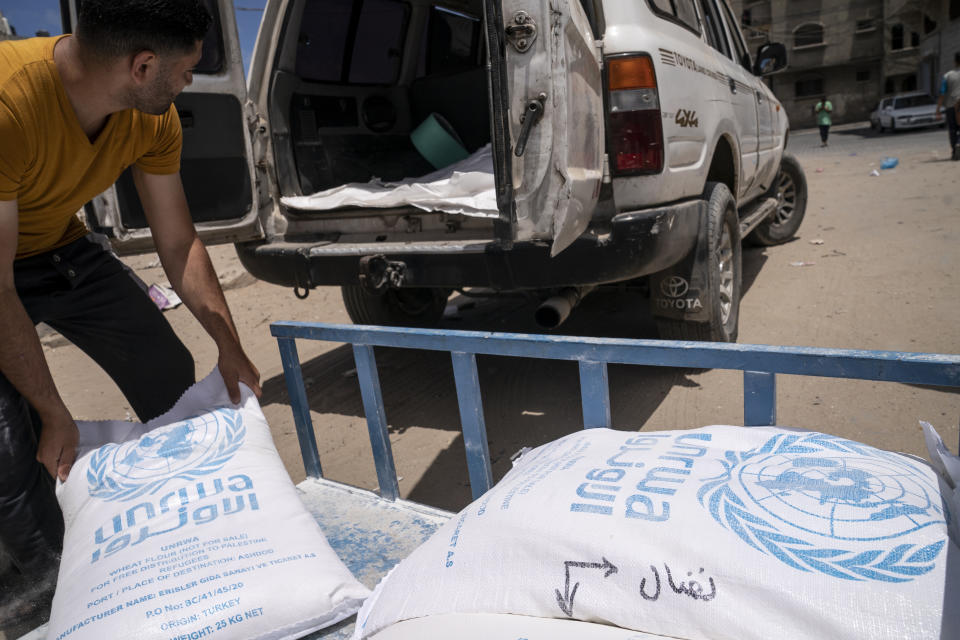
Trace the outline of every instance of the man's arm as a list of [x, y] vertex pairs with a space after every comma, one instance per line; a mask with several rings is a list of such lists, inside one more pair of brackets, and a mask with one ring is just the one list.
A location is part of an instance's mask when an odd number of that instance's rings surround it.
[[17, 201], [0, 201], [0, 336], [0, 370], [12, 384], [37, 412], [42, 423], [37, 458], [52, 476], [65, 480], [75, 459], [78, 430], [54, 384], [35, 328], [24, 308], [15, 288], [13, 266], [17, 248], [18, 214]]
[[133, 172], [135, 182], [153, 237], [161, 263], [174, 289], [217, 345], [219, 352], [218, 365], [232, 400], [239, 403], [240, 397], [238, 381], [242, 381], [260, 397], [259, 372], [245, 354], [216, 274], [206, 250], [194, 229], [179, 173], [164, 175], [146, 173], [135, 166]]

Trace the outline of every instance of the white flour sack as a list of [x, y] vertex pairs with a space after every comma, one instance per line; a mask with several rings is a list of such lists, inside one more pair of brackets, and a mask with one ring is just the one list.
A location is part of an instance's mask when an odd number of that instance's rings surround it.
[[241, 405], [232, 405], [220, 374], [216, 371], [192, 387], [169, 413], [145, 425], [121, 422], [81, 423], [81, 454], [58, 493], [66, 525], [64, 548], [47, 636], [48, 640], [114, 639], [121, 638], [176, 640], [251, 638], [296, 638], [353, 615], [369, 593], [343, 565], [300, 500], [282, 464], [255, 396], [243, 385]]
[[689, 431], [635, 432], [595, 429], [578, 432], [526, 453], [493, 489], [462, 511], [383, 579], [359, 613], [354, 640], [386, 634], [397, 622], [452, 613], [512, 614], [602, 623], [640, 632], [684, 639], [960, 639], [960, 548], [947, 536], [951, 510], [942, 502], [937, 474], [921, 461], [823, 433], [768, 427], [713, 426]]

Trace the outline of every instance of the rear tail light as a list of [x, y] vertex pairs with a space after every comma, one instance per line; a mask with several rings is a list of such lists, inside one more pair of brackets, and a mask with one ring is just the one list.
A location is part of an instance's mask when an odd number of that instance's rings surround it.
[[619, 176], [658, 173], [662, 172], [664, 160], [662, 125], [655, 71], [649, 54], [610, 57], [606, 60], [612, 173]]

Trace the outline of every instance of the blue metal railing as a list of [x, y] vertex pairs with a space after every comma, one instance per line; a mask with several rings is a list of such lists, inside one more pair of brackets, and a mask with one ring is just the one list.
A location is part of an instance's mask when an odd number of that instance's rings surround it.
[[671, 367], [740, 370], [744, 372], [744, 425], [749, 426], [776, 425], [776, 374], [784, 374], [859, 379], [939, 386], [960, 387], [960, 356], [953, 355], [696, 342], [576, 337], [287, 322], [272, 323], [271, 334], [277, 338], [306, 472], [310, 477], [323, 477], [295, 340], [306, 339], [352, 344], [381, 496], [394, 501], [399, 495], [396, 472], [373, 348], [377, 346], [451, 352], [470, 480], [474, 499], [487, 491], [493, 485], [476, 360], [477, 354], [579, 361], [584, 428], [611, 427], [608, 363]]

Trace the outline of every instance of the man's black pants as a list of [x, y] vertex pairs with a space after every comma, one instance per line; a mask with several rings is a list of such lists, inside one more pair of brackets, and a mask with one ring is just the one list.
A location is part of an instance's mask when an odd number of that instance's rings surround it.
[[[107, 372], [121, 390], [142, 422], [166, 412], [195, 380], [193, 358], [163, 316], [124, 265], [89, 236], [47, 253], [18, 260], [14, 263], [15, 284], [21, 301], [34, 324], [45, 322], [85, 352]], [[63, 535], [62, 517], [53, 492], [53, 480], [36, 458], [38, 437], [42, 427], [34, 410], [0, 372], [0, 542], [22, 574], [43, 573], [58, 561]]]
[[948, 127], [948, 132], [951, 149], [954, 149], [960, 141], [960, 135], [958, 135], [958, 131], [960, 131], [960, 126], [957, 122], [957, 111], [955, 107], [946, 108], [945, 116]]

